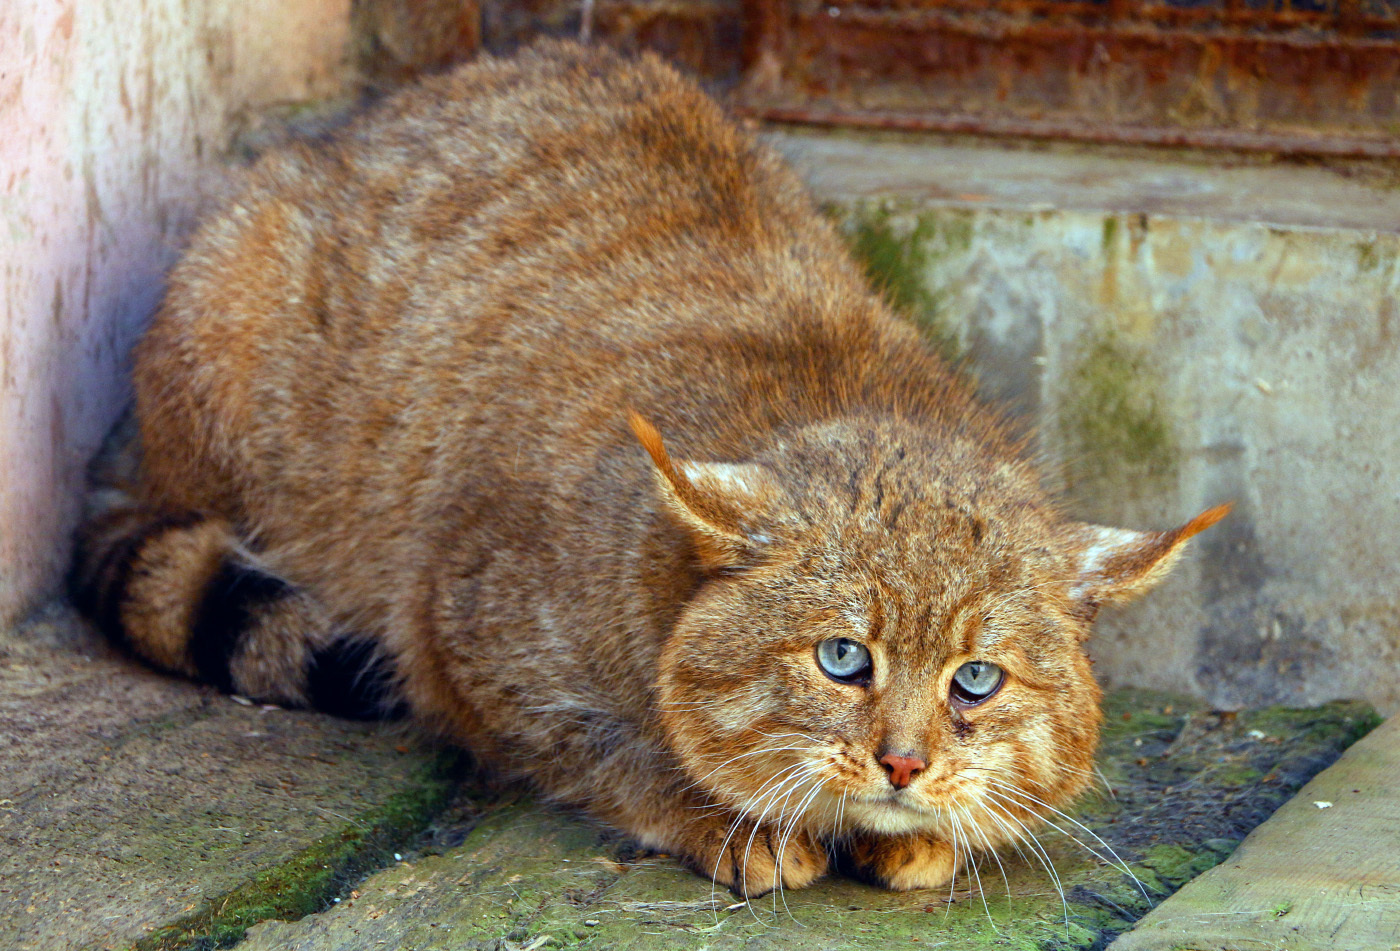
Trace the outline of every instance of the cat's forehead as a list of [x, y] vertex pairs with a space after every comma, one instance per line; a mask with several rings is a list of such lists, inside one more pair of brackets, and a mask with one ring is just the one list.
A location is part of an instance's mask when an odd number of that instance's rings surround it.
[[1005, 599], [1041, 583], [1060, 568], [1057, 514], [1045, 500], [1037, 480], [1027, 467], [965, 440], [936, 438], [906, 427], [868, 428], [845, 422], [811, 432], [782, 460], [795, 468], [788, 486], [800, 515], [798, 571], [854, 620], [871, 615], [927, 615], [930, 623], [983, 597]]
[[1055, 576], [1044, 559], [1006, 547], [990, 547], [982, 552], [961, 544], [950, 546], [935, 536], [911, 546], [905, 539], [886, 539], [884, 545], [867, 533], [856, 545], [824, 547], [799, 560], [795, 567], [796, 585], [805, 590], [817, 616], [837, 619], [859, 633], [941, 629], [951, 626], [977, 627], [994, 619], [1004, 620], [1037, 608], [1040, 602], [1053, 594]]
[[780, 464], [795, 504], [816, 525], [824, 525], [845, 534], [884, 529], [896, 540], [965, 531], [975, 536], [987, 528], [1009, 537], [1039, 527], [1049, 509], [1034, 471], [1022, 460], [968, 438], [938, 435], [914, 426], [883, 422], [838, 421], [804, 432], [780, 448]]
[[1054, 570], [1060, 560], [1060, 532], [1055, 514], [1045, 505], [1004, 492], [987, 492], [984, 487], [925, 483], [918, 486], [919, 494], [899, 495], [887, 488], [874, 499], [842, 500], [833, 494], [817, 501], [821, 511], [809, 522], [809, 540], [822, 549], [830, 570], [887, 579], [887, 584], [931, 586], [949, 590], [971, 585], [1015, 584], [1020, 576]]

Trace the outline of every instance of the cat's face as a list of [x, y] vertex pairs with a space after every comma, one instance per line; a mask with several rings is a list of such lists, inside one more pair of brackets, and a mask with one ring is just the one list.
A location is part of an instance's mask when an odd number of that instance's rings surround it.
[[[952, 836], [957, 822], [974, 824], [997, 841], [1036, 798], [1058, 805], [1086, 785], [1098, 732], [1100, 694], [1080, 645], [1086, 625], [1070, 611], [1071, 560], [1027, 544], [1028, 526], [1004, 524], [989, 505], [979, 514], [971, 500], [947, 494], [934, 507], [919, 499], [890, 520], [868, 510], [874, 499], [820, 492], [822, 503], [787, 521], [794, 537], [774, 537], [757, 563], [712, 581], [690, 607], [666, 650], [660, 688], [666, 723], [692, 777], [719, 799], [754, 815], [802, 815], [804, 824], [828, 831], [854, 827], [887, 834], [921, 830]], [[886, 494], [902, 479], [888, 472]], [[820, 507], [827, 519], [810, 523]]]
[[887, 432], [823, 432], [753, 464], [719, 465], [658, 463], [662, 485], [717, 570], [683, 614], [664, 652], [658, 682], [662, 718], [687, 774], [713, 798], [761, 820], [788, 820], [824, 834], [859, 829], [885, 834], [924, 831], [976, 848], [1020, 837], [1028, 820], [1063, 804], [1089, 783], [1098, 731], [1100, 693], [1082, 646], [1094, 608], [1159, 574], [1189, 534], [1127, 532], [1065, 523], [1047, 504], [1025, 468], [985, 458], [973, 448], [920, 444]]

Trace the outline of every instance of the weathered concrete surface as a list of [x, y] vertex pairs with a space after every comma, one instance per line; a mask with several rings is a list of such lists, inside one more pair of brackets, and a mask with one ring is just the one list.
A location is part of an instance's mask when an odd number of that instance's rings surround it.
[[364, 726], [308, 713], [244, 706], [208, 690], [145, 670], [97, 645], [67, 611], [56, 610], [13, 636], [0, 636], [0, 947], [17, 951], [125, 947], [144, 938], [143, 947], [181, 947], [189, 935], [237, 938], [245, 924], [278, 914], [302, 914], [323, 906], [344, 880], [412, 836], [443, 802], [452, 787], [444, 757], [396, 726]]
[[1230, 860], [1201, 876], [1153, 911], [1134, 931], [1115, 942], [1110, 951], [1231, 951], [1262, 948], [1295, 951], [1391, 951], [1400, 946], [1400, 774], [1400, 719], [1392, 719], [1356, 744], [1246, 839]]
[[[253, 927], [244, 948], [435, 948], [583, 946], [678, 948], [1097, 947], [1174, 888], [1229, 854], [1240, 839], [1376, 721], [1365, 705], [1339, 704], [1319, 710], [1215, 714], [1193, 701], [1136, 691], [1111, 696], [1101, 762], [1104, 786], [1075, 813], [1094, 835], [1062, 819], [1034, 848], [985, 861], [952, 894], [895, 895], [834, 878], [811, 889], [741, 907], [666, 857], [640, 854], [625, 841], [586, 821], [462, 786], [459, 805], [411, 850], [410, 836], [442, 808], [451, 790], [452, 758], [423, 745], [401, 726], [363, 726], [308, 713], [244, 706], [208, 690], [146, 671], [96, 642], [66, 608], [55, 608], [0, 643], [0, 947], [26, 951], [106, 948], [159, 951], [233, 942], [258, 921], [301, 919]], [[1138, 891], [1093, 835], [1101, 836], [1133, 868], [1147, 894]], [[396, 849], [409, 859], [355, 885], [360, 871], [384, 864]]]
[[1281, 164], [1264, 158], [1181, 151], [1102, 148], [1065, 143], [1010, 147], [965, 137], [833, 132], [788, 127], [769, 134], [770, 141], [802, 167], [812, 188], [825, 198], [844, 202], [891, 197], [926, 200], [944, 207], [1030, 211], [1074, 210], [1288, 226], [1392, 232], [1400, 230], [1400, 171], [1393, 166], [1351, 163], [1332, 166]]
[[338, 94], [354, 82], [349, 63], [349, 0], [5, 0], [0, 3], [0, 361], [0, 627], [10, 625], [52, 589], [68, 558], [68, 541], [78, 509], [83, 467], [126, 400], [128, 349], [158, 300], [163, 278], [207, 188], [222, 177], [226, 145], [260, 110]]
[[[375, 948], [450, 949], [514, 949], [568, 946], [640, 949], [818, 949], [1099, 947], [1169, 891], [1230, 853], [1236, 841], [1375, 720], [1364, 707], [1344, 704], [1316, 711], [1273, 710], [1224, 718], [1184, 701], [1129, 691], [1111, 699], [1102, 768], [1113, 795], [1092, 796], [1077, 813], [1093, 834], [1061, 819], [1060, 824], [1085, 846], [1053, 832], [1041, 836], [1044, 859], [1055, 867], [1065, 901], [1033, 848], [983, 861], [973, 880], [960, 879], [949, 903], [949, 891], [895, 894], [833, 877], [814, 887], [741, 905], [665, 856], [645, 855], [583, 820], [541, 809], [524, 800], [490, 805], [460, 847], [438, 854], [417, 855], [356, 885], [333, 910], [289, 923], [271, 922], [252, 928], [240, 951], [346, 951]], [[1113, 864], [1094, 835], [1101, 835], [1134, 868], [1146, 894]]]
[[1041, 454], [1062, 479], [1071, 510], [1083, 518], [1143, 528], [1173, 526], [1216, 503], [1234, 501], [1234, 514], [1202, 537], [1160, 591], [1100, 621], [1093, 647], [1099, 673], [1110, 682], [1192, 693], [1224, 708], [1364, 697], [1387, 713], [1400, 710], [1400, 592], [1393, 580], [1400, 553], [1400, 226], [1400, 188], [1361, 185], [1325, 169], [1205, 167], [1185, 163], [788, 136], [780, 144], [807, 174], [879, 281], [950, 355], [963, 361], [986, 395], [1008, 403], [1038, 431]]

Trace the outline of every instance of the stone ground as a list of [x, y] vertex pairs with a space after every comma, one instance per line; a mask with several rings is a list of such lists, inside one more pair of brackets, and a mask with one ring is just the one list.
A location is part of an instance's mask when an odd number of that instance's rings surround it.
[[419, 741], [402, 726], [353, 724], [306, 712], [259, 708], [142, 669], [98, 645], [65, 608], [55, 607], [0, 643], [0, 947], [17, 949], [340, 949], [741, 948], [1101, 948], [1183, 883], [1231, 855], [1239, 841], [1378, 721], [1366, 705], [1338, 703], [1316, 709], [1215, 713], [1192, 701], [1141, 691], [1117, 691], [1110, 697], [1099, 790], [1031, 847], [987, 860], [949, 892], [891, 894], [834, 877], [804, 891], [739, 904], [663, 855], [648, 854], [579, 817], [541, 807], [515, 792], [495, 790], [465, 770], [462, 758]]
[[1392, 718], [1353, 746], [1339, 762], [1318, 776], [1245, 840], [1229, 860], [1193, 881], [1113, 945], [1112, 951], [1227, 951], [1231, 949], [1277, 948], [1292, 951], [1394, 951], [1400, 947], [1400, 750], [1400, 719]]
[[350, 879], [393, 858], [391, 848], [410, 840], [449, 798], [452, 755], [428, 746], [401, 727], [357, 724], [304, 712], [259, 708], [141, 668], [101, 646], [65, 609], [55, 609], [9, 638], [0, 633], [0, 949], [186, 947], [195, 936], [223, 943], [237, 938], [248, 924], [270, 917], [292, 917], [321, 909]]

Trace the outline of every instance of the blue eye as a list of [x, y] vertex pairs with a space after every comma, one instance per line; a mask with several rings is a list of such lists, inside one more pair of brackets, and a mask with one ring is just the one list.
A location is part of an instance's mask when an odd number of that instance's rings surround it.
[[997, 692], [1004, 679], [1004, 673], [997, 665], [981, 661], [975, 661], [964, 664], [955, 672], [950, 690], [952, 698], [966, 705], [977, 704], [987, 699]]
[[847, 638], [833, 638], [817, 644], [816, 653], [817, 662], [825, 674], [837, 682], [860, 685], [868, 684], [872, 671], [872, 662], [868, 649], [858, 642]]

